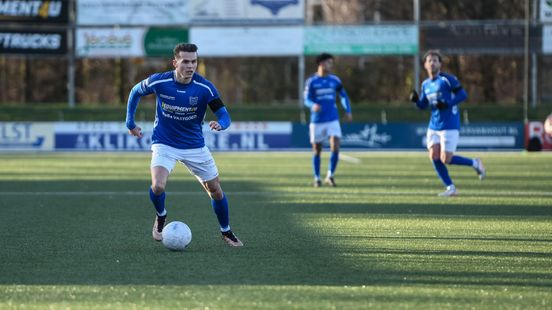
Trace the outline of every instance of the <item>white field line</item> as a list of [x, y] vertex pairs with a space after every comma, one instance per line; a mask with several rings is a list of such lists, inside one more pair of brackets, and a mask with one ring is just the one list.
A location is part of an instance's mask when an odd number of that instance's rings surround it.
[[354, 164], [360, 164], [361, 162], [362, 161], [358, 158], [341, 153], [340, 156], [341, 159], [347, 162]]
[[[334, 190], [323, 192], [311, 189], [303, 191], [260, 191], [262, 192], [249, 191], [225, 192], [229, 195], [242, 196], [268, 196], [291, 195], [305, 195], [332, 196], [336, 197], [346, 195], [387, 196], [435, 196], [438, 191], [397, 191], [393, 190], [387, 191], [334, 191]], [[48, 191], [36, 192], [14, 191], [0, 191], [0, 196], [81, 196], [148, 196], [147, 191]], [[521, 196], [544, 197], [552, 197], [552, 192], [522, 191], [497, 191], [489, 192], [467, 191], [462, 191], [459, 197], [470, 197], [474, 196], [481, 197], [489, 196], [494, 197], [517, 197]], [[167, 195], [186, 196], [202, 196], [207, 194], [205, 192], [195, 191], [193, 192], [167, 192]]]

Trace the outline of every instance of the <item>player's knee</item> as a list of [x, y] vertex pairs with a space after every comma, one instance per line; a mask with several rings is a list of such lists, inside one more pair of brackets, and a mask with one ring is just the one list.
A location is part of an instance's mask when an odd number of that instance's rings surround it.
[[210, 187], [208, 190], [209, 195], [212, 199], [219, 200], [223, 199], [223, 192], [221, 188], [220, 187], [212, 189]]
[[155, 183], [151, 187], [154, 194], [158, 195], [162, 194], [165, 190], [165, 184]]

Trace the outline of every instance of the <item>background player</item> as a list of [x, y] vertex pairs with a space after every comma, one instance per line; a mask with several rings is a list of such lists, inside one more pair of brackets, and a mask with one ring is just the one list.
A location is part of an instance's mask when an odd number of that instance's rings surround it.
[[209, 122], [210, 129], [217, 131], [227, 129], [231, 122], [230, 117], [213, 84], [195, 72], [197, 68], [197, 46], [193, 44], [178, 44], [174, 49], [174, 58], [172, 62], [175, 70], [162, 73], [154, 74], [134, 86], [130, 92], [127, 109], [126, 124], [130, 134], [137, 137], [142, 137], [141, 128], [134, 123], [134, 116], [141, 96], [156, 93], [156, 115], [152, 138], [152, 148], [151, 171], [152, 183], [149, 194], [157, 213], [152, 232], [153, 238], [158, 241], [162, 240], [161, 234], [167, 215], [165, 207], [165, 189], [168, 178], [177, 161], [185, 165], [188, 169], [200, 182], [211, 198], [211, 204], [219, 222], [223, 240], [231, 246], [243, 246], [242, 242], [232, 233], [229, 224], [228, 202], [219, 182], [218, 171], [214, 160], [209, 150], [205, 145], [202, 130], [202, 126], [207, 106], [214, 112], [218, 120]]
[[459, 104], [467, 99], [467, 94], [455, 76], [441, 72], [442, 58], [441, 54], [435, 50], [429, 50], [423, 57], [424, 66], [429, 77], [422, 83], [421, 98], [414, 89], [408, 98], [419, 108], [424, 109], [430, 106], [431, 114], [426, 139], [429, 156], [438, 175], [446, 187], [446, 191], [438, 195], [443, 196], [457, 196], [457, 190], [449, 175], [448, 170], [444, 164], [469, 166], [474, 168], [481, 180], [487, 175], [480, 158], [473, 159], [455, 155], [459, 137], [460, 121]]
[[340, 79], [331, 73], [334, 62], [334, 56], [325, 52], [316, 57], [317, 71], [314, 75], [307, 79], [304, 92], [304, 104], [309, 108], [311, 112], [309, 128], [310, 142], [312, 144], [313, 154], [312, 160], [314, 176], [314, 187], [320, 187], [322, 183], [320, 177], [320, 171], [322, 142], [329, 139], [331, 153], [329, 166], [325, 182], [331, 186], [336, 186], [334, 175], [339, 158], [340, 139], [342, 135], [339, 119], [339, 115], [336, 103], [336, 93], [339, 93], [342, 105], [346, 112], [346, 121], [352, 121], [351, 105], [349, 99]]

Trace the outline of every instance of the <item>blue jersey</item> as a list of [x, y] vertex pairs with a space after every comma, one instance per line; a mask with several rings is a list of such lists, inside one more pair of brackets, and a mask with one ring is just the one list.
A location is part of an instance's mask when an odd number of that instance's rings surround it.
[[[184, 84], [175, 81], [174, 71], [154, 74], [135, 86], [129, 99], [129, 107], [127, 113], [127, 126], [130, 130], [135, 127], [134, 116], [139, 97], [150, 94], [155, 93], [156, 97], [156, 114], [152, 138], [153, 145], [159, 143], [182, 149], [202, 148], [205, 144], [202, 129], [202, 124], [208, 104], [219, 97], [217, 90], [211, 82], [198, 74], [194, 74], [190, 83]], [[134, 98], [134, 92], [138, 95]]]
[[342, 104], [347, 113], [351, 113], [351, 106], [346, 92], [340, 80], [337, 76], [333, 75], [320, 76], [316, 74], [307, 79], [304, 92], [304, 105], [311, 108], [314, 103], [321, 105], [321, 109], [317, 112], [311, 111], [311, 115], [310, 119], [311, 123], [320, 123], [333, 121], [339, 119], [339, 116], [336, 104], [336, 93], [340, 94]]
[[[429, 78], [422, 82], [421, 96], [416, 104], [421, 110], [431, 106], [431, 115], [429, 123], [429, 128], [435, 130], [460, 129], [460, 116], [458, 104], [467, 99], [467, 94], [456, 77], [452, 75], [440, 72], [434, 79]], [[439, 101], [444, 103], [448, 106], [443, 109], [439, 109], [435, 106]]]

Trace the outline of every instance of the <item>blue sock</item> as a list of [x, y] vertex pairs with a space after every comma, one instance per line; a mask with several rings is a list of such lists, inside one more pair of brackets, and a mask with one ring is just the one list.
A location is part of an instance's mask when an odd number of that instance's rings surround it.
[[152, 191], [151, 186], [149, 189], [150, 199], [154, 205], [155, 209], [156, 209], [157, 215], [162, 216], [166, 215], [165, 202], [165, 192], [158, 196]]
[[229, 223], [229, 215], [228, 202], [226, 197], [224, 193], [223, 194], [223, 198], [220, 200], [211, 199], [211, 203], [214, 211], [217, 217], [219, 224], [221, 228], [221, 231], [226, 231], [230, 230]]
[[313, 165], [313, 169], [314, 175], [315, 178], [320, 179], [320, 169], [321, 157], [318, 155], [313, 155], [312, 161]]
[[329, 168], [330, 176], [333, 176], [337, 166], [339, 159], [339, 151], [332, 151], [330, 157], [330, 161]]
[[448, 170], [444, 163], [440, 160], [439, 159], [437, 160], [433, 160], [432, 162], [435, 169], [439, 177], [445, 185], [445, 186], [449, 186], [453, 183], [452, 182], [451, 178], [449, 177]]
[[455, 165], [473, 166], [473, 159], [468, 158], [460, 156], [454, 155], [451, 160], [450, 164]]

